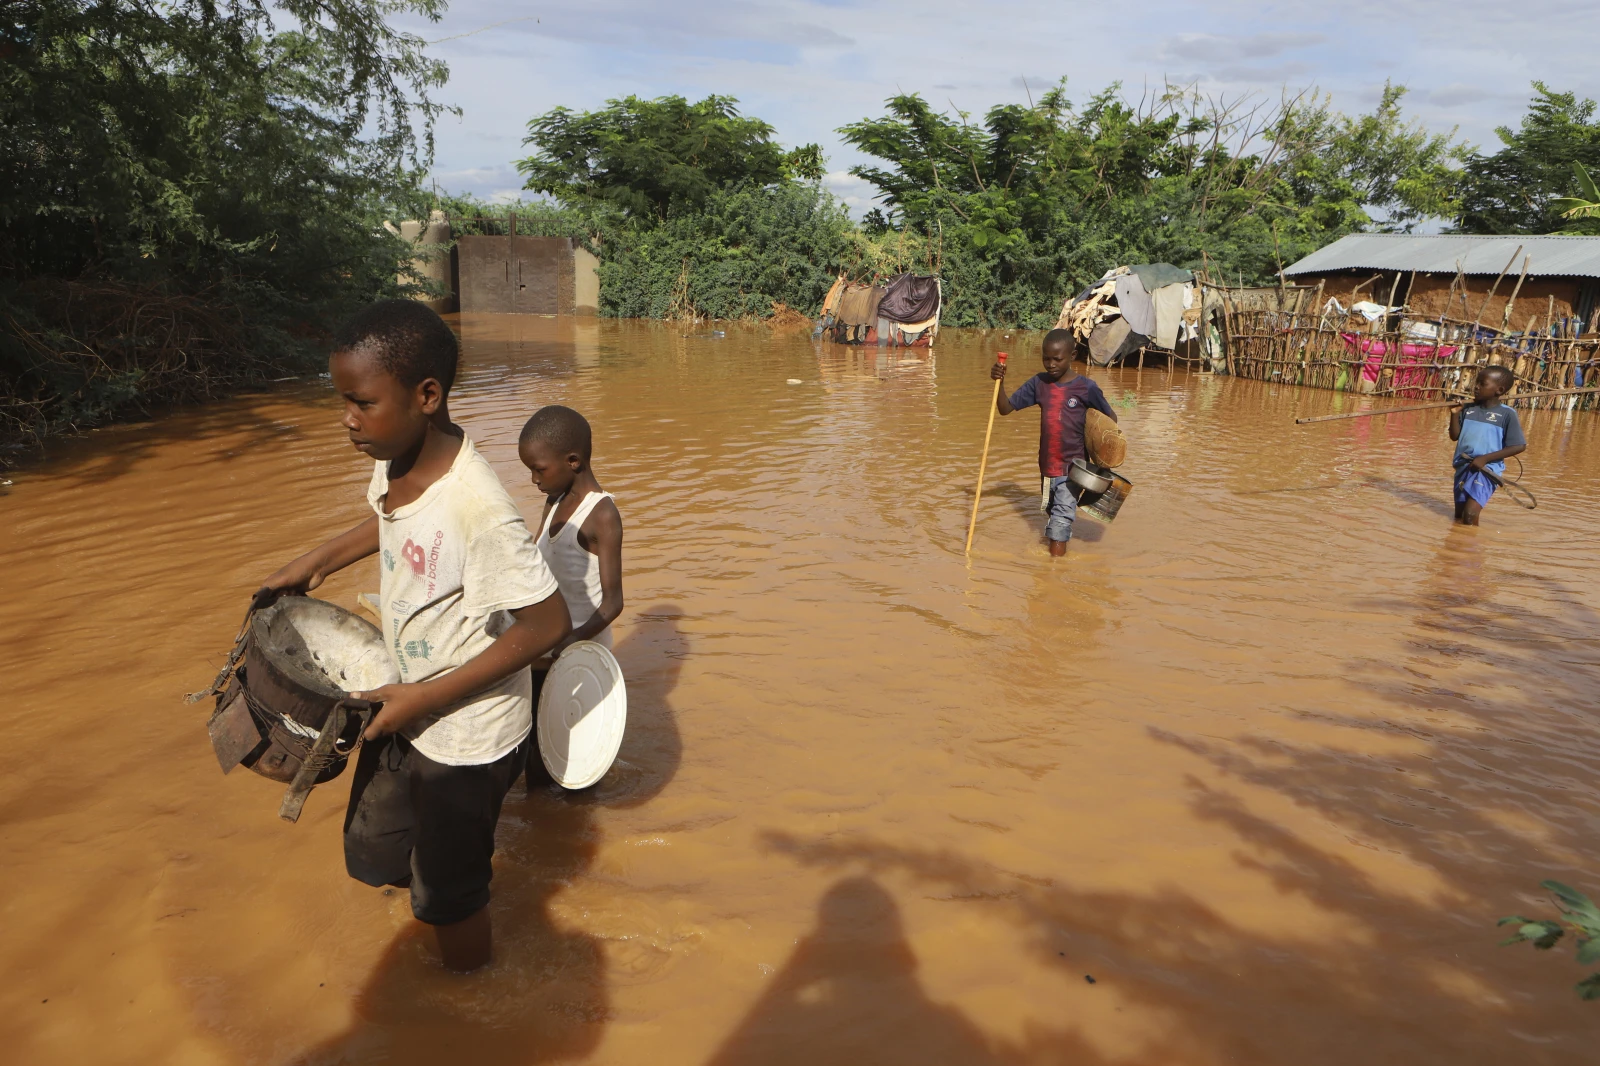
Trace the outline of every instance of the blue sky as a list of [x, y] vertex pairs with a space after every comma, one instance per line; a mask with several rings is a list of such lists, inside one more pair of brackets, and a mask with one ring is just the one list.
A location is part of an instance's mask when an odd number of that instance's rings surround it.
[[952, 3], [947, 0], [777, 0], [773, 2], [614, 0], [545, 4], [507, 0], [454, 0], [441, 23], [400, 19], [451, 66], [451, 79], [438, 98], [463, 110], [438, 123], [435, 177], [444, 188], [498, 198], [513, 198], [521, 185], [513, 168], [528, 119], [560, 104], [582, 110], [628, 94], [734, 95], [745, 113], [768, 120], [785, 146], [818, 141], [827, 155], [830, 186], [859, 212], [870, 205], [871, 189], [846, 173], [859, 159], [832, 131], [846, 122], [881, 113], [882, 101], [898, 91], [916, 91], [935, 103], [980, 113], [997, 102], [1018, 101], [1065, 75], [1075, 103], [1116, 80], [1133, 96], [1168, 79], [1226, 96], [1319, 87], [1347, 112], [1371, 107], [1387, 78], [1408, 86], [1407, 112], [1441, 131], [1456, 127], [1473, 144], [1491, 145], [1495, 126], [1518, 121], [1534, 80], [1600, 98], [1600, 63], [1595, 59], [1600, 3], [1559, 0], [1514, 4], [1484, 0], [1351, 0], [1338, 4], [1241, 3], [1230, 0], [1161, 0], [1119, 5], [1069, 2]]

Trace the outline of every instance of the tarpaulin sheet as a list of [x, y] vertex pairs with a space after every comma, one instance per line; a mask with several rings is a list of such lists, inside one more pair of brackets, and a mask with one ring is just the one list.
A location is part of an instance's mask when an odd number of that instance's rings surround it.
[[1137, 276], [1147, 292], [1152, 293], [1166, 285], [1191, 282], [1194, 276], [1191, 271], [1166, 263], [1139, 264], [1128, 267], [1129, 272]]
[[890, 279], [887, 283], [883, 297], [878, 307], [878, 315], [896, 322], [907, 323], [922, 322], [934, 316], [939, 306], [939, 282], [936, 277], [922, 276], [906, 273]]
[[875, 326], [879, 316], [878, 307], [884, 293], [883, 287], [860, 284], [848, 286], [840, 296], [835, 318], [839, 324], [849, 326]]

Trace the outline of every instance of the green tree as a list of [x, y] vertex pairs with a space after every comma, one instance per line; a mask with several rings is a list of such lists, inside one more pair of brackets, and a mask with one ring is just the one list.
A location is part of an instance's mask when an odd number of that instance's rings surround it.
[[361, 302], [395, 288], [394, 274], [407, 249], [380, 229], [384, 215], [421, 206], [414, 175], [430, 153], [431, 88], [443, 83], [446, 69], [423, 55], [421, 39], [390, 29], [385, 18], [402, 10], [437, 17], [440, 0], [280, 0], [275, 9], [294, 29], [276, 30], [266, 0], [36, 0], [0, 15], [0, 387], [0, 427], [11, 437], [94, 423], [150, 401], [195, 399], [306, 359], [317, 331]]
[[1308, 92], [1270, 107], [1258, 100], [1212, 101], [1189, 89], [1171, 87], [1154, 98], [1130, 104], [1113, 85], [1077, 108], [1067, 99], [1063, 82], [1029, 106], [998, 105], [978, 124], [966, 112], [940, 113], [914, 93], [890, 98], [886, 115], [841, 127], [845, 141], [881, 161], [852, 170], [878, 187], [889, 214], [883, 223], [936, 238], [942, 249], [950, 324], [1043, 326], [1052, 322], [1062, 299], [1117, 263], [1162, 260], [1257, 282], [1269, 279], [1283, 265], [1346, 233], [1373, 226], [1402, 229], [1452, 208], [1453, 166], [1465, 154], [1452, 135], [1431, 135], [1400, 113], [1404, 88], [1390, 86], [1372, 115], [1345, 117]]
[[1591, 218], [1600, 217], [1600, 190], [1582, 164], [1575, 161], [1572, 166], [1577, 183], [1578, 196], [1554, 198], [1551, 205], [1562, 214], [1562, 218]]
[[1600, 217], [1564, 217], [1560, 199], [1574, 189], [1574, 164], [1581, 165], [1591, 173], [1600, 168], [1600, 121], [1596, 121], [1596, 103], [1569, 92], [1553, 92], [1542, 82], [1534, 82], [1530, 107], [1517, 128], [1501, 127], [1496, 132], [1502, 147], [1492, 155], [1476, 154], [1466, 163], [1461, 178], [1461, 207], [1455, 223], [1459, 232], [1494, 234], [1538, 234], [1551, 233], [1600, 234]]
[[713, 95], [692, 104], [679, 95], [646, 100], [633, 96], [608, 102], [606, 109], [576, 113], [562, 106], [529, 121], [525, 143], [537, 151], [516, 164], [529, 190], [550, 195], [569, 205], [610, 205], [631, 216], [665, 217], [671, 209], [699, 210], [716, 191], [743, 184], [771, 185], [797, 178], [812, 180], [822, 177], [821, 148], [809, 144], [786, 154], [772, 139], [773, 128], [764, 121], [739, 115], [734, 97]]

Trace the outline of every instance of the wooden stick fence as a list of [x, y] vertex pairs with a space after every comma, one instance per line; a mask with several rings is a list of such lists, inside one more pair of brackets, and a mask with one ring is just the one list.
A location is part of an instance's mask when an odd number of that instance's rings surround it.
[[[1281, 309], [1243, 309], [1223, 291], [1226, 355], [1229, 371], [1239, 377], [1319, 388], [1421, 400], [1469, 396], [1477, 368], [1495, 364], [1509, 367], [1517, 382], [1508, 395], [1600, 385], [1600, 336], [1583, 335], [1585, 323], [1575, 318], [1531, 320], [1523, 332], [1510, 333], [1446, 314], [1428, 319], [1400, 313], [1369, 321], [1359, 314], [1325, 311], [1318, 296], [1307, 304], [1304, 292], [1284, 301]], [[1600, 410], [1600, 395], [1586, 393], [1530, 401], [1531, 406]]]

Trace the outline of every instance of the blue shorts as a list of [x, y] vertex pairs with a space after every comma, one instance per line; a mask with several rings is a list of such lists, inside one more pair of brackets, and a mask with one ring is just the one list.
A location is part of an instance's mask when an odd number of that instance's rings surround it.
[[1455, 474], [1454, 497], [1456, 505], [1464, 504], [1468, 499], [1474, 500], [1481, 507], [1486, 506], [1496, 489], [1494, 482], [1484, 473], [1465, 465]]
[[1072, 483], [1067, 476], [1050, 477], [1045, 510], [1047, 517], [1045, 530], [1047, 538], [1052, 541], [1065, 542], [1070, 540], [1078, 504]]

